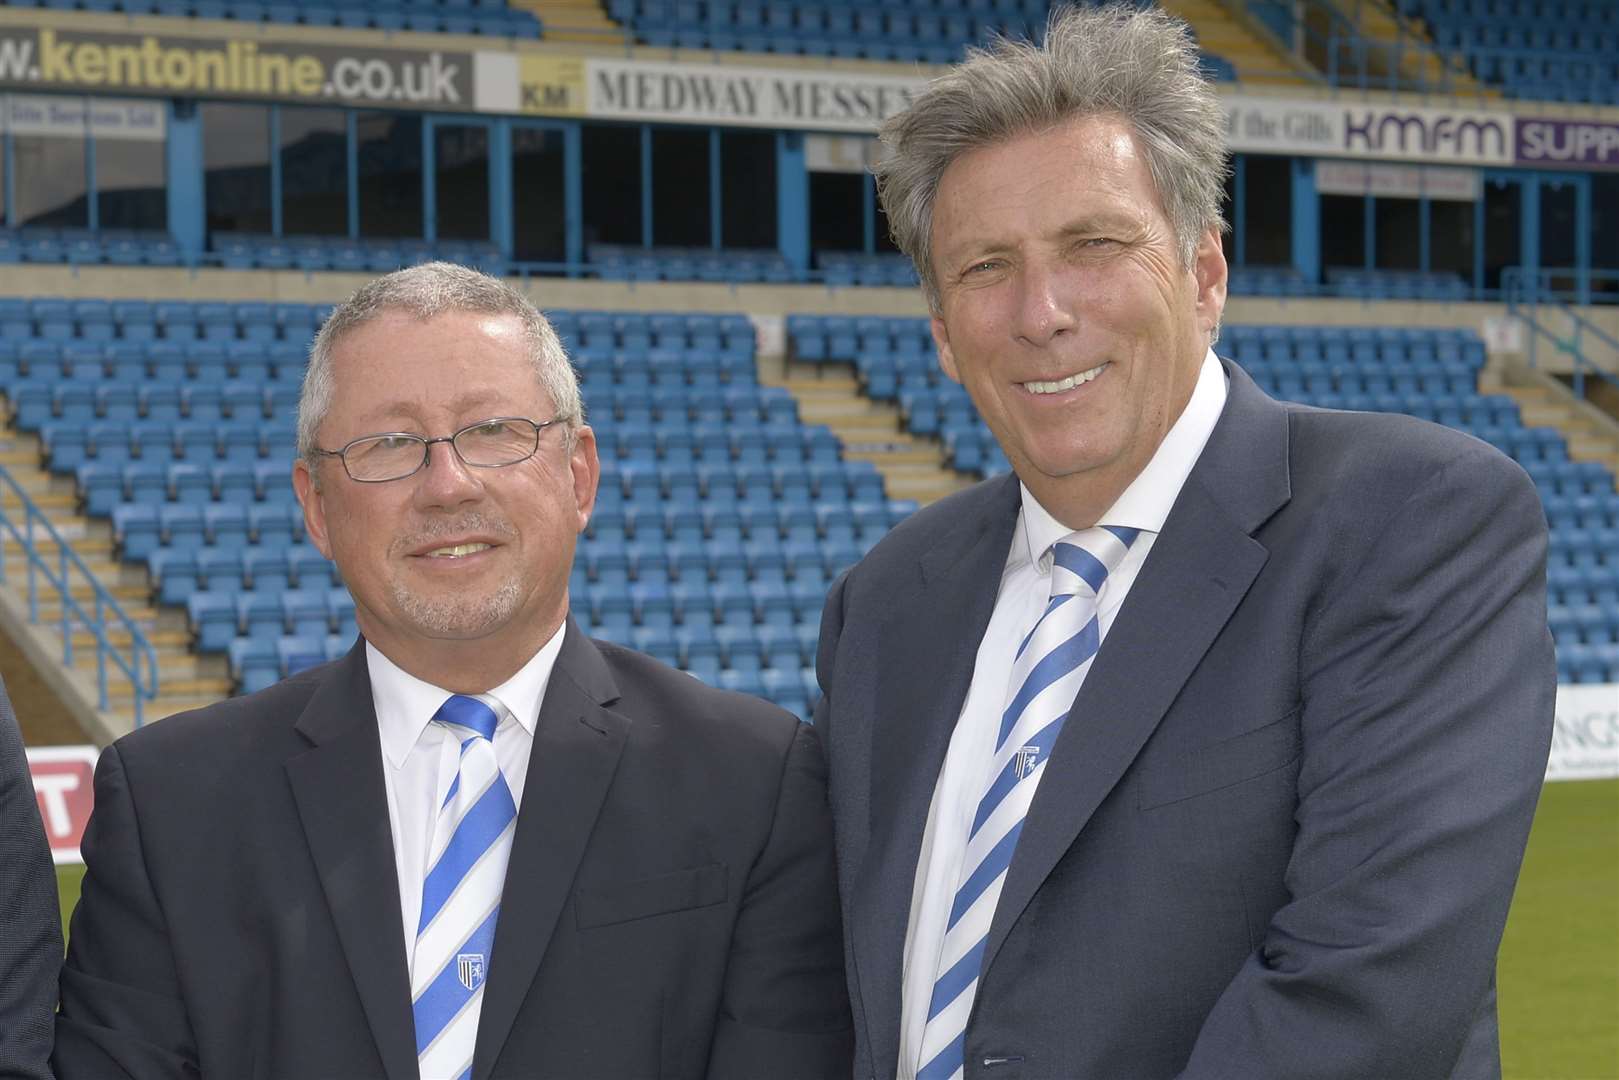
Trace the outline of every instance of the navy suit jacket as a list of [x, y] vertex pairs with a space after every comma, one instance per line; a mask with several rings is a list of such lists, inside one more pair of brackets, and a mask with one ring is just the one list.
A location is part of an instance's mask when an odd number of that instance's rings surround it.
[[4, 686], [0, 683], [0, 1076], [12, 1080], [50, 1080], [53, 1009], [62, 954], [62, 942], [55, 869], [44, 833], [20, 731]]
[[[995, 913], [966, 1036], [967, 1077], [1121, 1080], [1168, 1077], [1295, 1080], [1498, 1076], [1494, 960], [1544, 771], [1553, 717], [1556, 672], [1545, 614], [1546, 521], [1532, 485], [1518, 466], [1479, 440], [1408, 417], [1325, 411], [1274, 402], [1231, 364], [1229, 401], [1092, 666], [1047, 764]], [[894, 1077], [897, 1062], [903, 947], [914, 876], [929, 803], [992, 608], [1020, 506], [1018, 481], [1009, 475], [929, 506], [898, 527], [834, 586], [823, 620], [817, 726], [828, 754], [860, 1077]]]
[[[539, 713], [481, 1010], [473, 1078], [847, 1077], [852, 1044], [842, 970], [824, 764], [812, 729], [760, 700], [713, 689], [646, 656], [584, 638], [571, 620]], [[61, 1080], [199, 1077], [227, 1080], [416, 1080], [417, 1064], [398, 891], [378, 735], [362, 643], [342, 659], [250, 695], [156, 723], [113, 744], [97, 766], [96, 805], [82, 845], [88, 870], [63, 972], [54, 1061]]]

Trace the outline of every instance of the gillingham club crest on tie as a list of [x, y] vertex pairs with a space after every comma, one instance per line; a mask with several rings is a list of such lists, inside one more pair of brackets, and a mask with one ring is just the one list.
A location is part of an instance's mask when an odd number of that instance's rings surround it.
[[485, 974], [485, 956], [481, 953], [462, 953], [457, 955], [457, 972], [459, 981], [468, 992], [476, 992], [484, 982]]

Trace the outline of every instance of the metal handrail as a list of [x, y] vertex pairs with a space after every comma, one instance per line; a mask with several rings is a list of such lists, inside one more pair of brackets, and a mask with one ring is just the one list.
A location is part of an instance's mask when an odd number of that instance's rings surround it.
[[[1538, 366], [1538, 339], [1544, 337], [1559, 351], [1569, 356], [1573, 363], [1573, 391], [1577, 397], [1585, 397], [1585, 376], [1590, 372], [1619, 391], [1619, 375], [1606, 369], [1587, 356], [1583, 338], [1588, 333], [1619, 356], [1619, 340], [1570, 306], [1550, 284], [1552, 275], [1568, 272], [1554, 268], [1545, 268], [1529, 271], [1522, 267], [1509, 267], [1503, 270], [1502, 289], [1508, 314], [1518, 317], [1529, 329], [1529, 361], [1531, 366]], [[1562, 335], [1544, 325], [1536, 313], [1543, 304], [1554, 309], [1566, 320], [1572, 331], [1567, 335]], [[1590, 271], [1591, 275], [1607, 279], [1619, 280], [1619, 272]]]
[[[108, 657], [133, 687], [134, 724], [138, 729], [143, 721], [142, 701], [155, 699], [159, 685], [158, 662], [152, 645], [111, 593], [72, 550], [59, 531], [5, 467], [0, 464], [0, 479], [22, 507], [24, 520], [20, 529], [8, 508], [0, 504], [0, 525], [28, 558], [27, 589], [29, 623], [39, 624], [40, 580], [56, 592], [61, 604], [60, 630], [63, 642], [62, 663], [71, 668], [73, 662], [75, 622], [89, 631], [96, 640], [98, 709], [108, 709]], [[93, 616], [71, 595], [72, 571], [90, 584], [94, 600]], [[106, 636], [109, 616], [129, 634], [128, 658]], [[58, 559], [55, 571], [36, 546], [36, 528], [57, 545]], [[4, 560], [0, 557], [0, 585], [7, 582]]]
[[[1466, 72], [1465, 66], [1410, 29], [1409, 20], [1392, 7], [1367, 0], [1310, 0], [1297, 23], [1308, 44], [1323, 50], [1327, 83], [1338, 89], [1383, 90], [1445, 96], [1452, 99], [1485, 96], [1481, 84], [1477, 90], [1461, 91], [1455, 82], [1458, 75]], [[1360, 31], [1362, 6], [1387, 14], [1395, 26], [1396, 36], [1392, 43], [1370, 38]], [[1400, 71], [1407, 56], [1432, 57], [1441, 71], [1437, 84], [1423, 75], [1407, 76]], [[1328, 29], [1325, 35], [1310, 26], [1309, 14], [1320, 13], [1326, 17]], [[1385, 71], [1380, 75], [1372, 73], [1368, 62], [1373, 56], [1382, 60]], [[1344, 64], [1345, 55], [1352, 63]]]

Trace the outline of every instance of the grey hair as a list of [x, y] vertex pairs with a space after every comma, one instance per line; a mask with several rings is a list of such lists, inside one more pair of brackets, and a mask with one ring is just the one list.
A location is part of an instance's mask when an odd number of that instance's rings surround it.
[[1117, 5], [1092, 8], [1061, 8], [1053, 11], [1042, 46], [1008, 39], [970, 50], [964, 62], [931, 82], [904, 111], [886, 121], [879, 133], [887, 152], [873, 170], [895, 244], [914, 261], [931, 306], [938, 311], [940, 296], [931, 260], [932, 215], [939, 181], [952, 162], [969, 151], [1088, 116], [1117, 116], [1130, 123], [1174, 233], [1184, 266], [1191, 268], [1200, 238], [1210, 229], [1225, 230], [1221, 207], [1228, 166], [1225, 111], [1200, 71], [1196, 44], [1185, 23], [1159, 10]]
[[333, 396], [332, 353], [344, 336], [391, 311], [402, 311], [422, 321], [450, 311], [514, 316], [521, 322], [540, 387], [549, 395], [569, 446], [584, 415], [577, 375], [549, 321], [525, 296], [499, 279], [451, 262], [430, 262], [385, 274], [361, 287], [330, 314], [313, 341], [298, 405], [297, 452], [315, 476], [317, 432], [331, 406]]

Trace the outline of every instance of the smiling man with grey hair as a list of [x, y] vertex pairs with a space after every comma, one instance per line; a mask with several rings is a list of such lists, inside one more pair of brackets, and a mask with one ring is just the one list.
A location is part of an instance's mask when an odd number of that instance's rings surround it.
[[573, 549], [594, 505], [599, 465], [573, 371], [546, 319], [511, 286], [462, 267], [436, 262], [387, 275], [357, 291], [322, 327], [306, 374], [293, 479], [311, 542], [336, 563], [353, 597], [361, 638], [344, 657], [254, 694], [165, 720], [118, 741], [102, 755], [83, 849], [88, 869], [63, 978], [55, 1060], [59, 1077], [440, 1079], [495, 1077], [847, 1077], [851, 1050], [823, 760], [812, 728], [759, 699], [715, 689], [629, 649], [587, 639], [568, 615]]
[[885, 128], [878, 186], [897, 243], [917, 262], [943, 372], [963, 384], [1015, 470], [912, 515], [833, 586], [822, 622], [817, 727], [828, 753], [860, 1077], [1305, 1080], [1498, 1076], [1493, 964], [1545, 765], [1556, 677], [1545, 617], [1545, 521], [1532, 485], [1515, 464], [1478, 440], [1409, 417], [1328, 412], [1275, 402], [1211, 351], [1226, 299], [1219, 202], [1226, 170], [1223, 116], [1184, 25], [1160, 11], [1129, 6], [1057, 12], [1041, 45], [1001, 42], [937, 79]]

